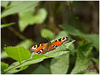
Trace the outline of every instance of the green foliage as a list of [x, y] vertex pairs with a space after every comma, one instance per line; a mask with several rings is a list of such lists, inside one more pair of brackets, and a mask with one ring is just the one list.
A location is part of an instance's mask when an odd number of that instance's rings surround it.
[[42, 29], [41, 32], [41, 36], [48, 39], [52, 40], [53, 39], [55, 34], [51, 31], [48, 29]]
[[1, 59], [7, 58], [8, 56], [6, 52], [7, 51], [2, 51], [1, 54]]
[[27, 39], [23, 41], [16, 45], [18, 46], [22, 46], [27, 49], [28, 49], [32, 46], [34, 42], [30, 39]]
[[2, 23], [1, 28], [3, 28], [16, 24], [14, 23], [9, 23], [7, 24], [3, 24]]
[[65, 54], [59, 57], [54, 57], [56, 58], [52, 59], [50, 67], [52, 75], [53, 74], [66, 74], [69, 67], [69, 53]]
[[84, 73], [88, 67], [91, 59], [91, 56], [90, 58], [92, 48], [91, 44], [87, 44], [83, 43], [84, 44], [80, 46], [77, 50], [77, 54], [76, 63], [74, 68], [71, 73], [73, 74]]
[[[77, 29], [73, 27], [70, 25], [69, 25], [63, 24], [65, 25], [61, 25], [60, 27], [65, 30], [68, 34], [75, 36], [77, 36], [83, 39], [84, 38], [86, 40], [88, 41], [86, 42], [93, 43], [93, 46], [97, 48], [98, 51], [99, 49], [99, 35], [97, 34], [85, 34], [81, 32]], [[95, 41], [95, 39], [96, 39], [96, 40]]]
[[60, 25], [60, 27], [66, 31], [67, 33], [75, 36], [80, 36], [84, 34], [82, 33], [77, 29], [76, 29], [70, 25], [62, 24], [64, 25]]
[[99, 63], [99, 59], [93, 58], [92, 59], [93, 61], [97, 63]]
[[12, 0], [11, 5], [7, 6], [3, 12], [2, 11], [1, 18], [2, 18], [12, 14], [24, 12], [32, 10], [37, 6], [38, 2], [39, 1], [23, 1], [19, 2], [17, 1], [13, 1]]
[[[7, 63], [1, 62], [1, 72], [2, 74], [14, 74], [14, 73], [19, 73], [21, 71], [23, 72], [24, 69], [26, 71], [27, 70], [27, 73], [31, 65], [34, 66], [31, 69], [32, 72], [29, 73], [32, 73], [32, 74], [67, 74], [67, 73], [70, 73], [70, 74], [98, 74], [98, 67], [97, 64], [99, 64], [98, 54], [99, 54], [99, 35], [98, 34], [86, 34], [80, 31], [89, 32], [90, 28], [93, 28], [93, 25], [91, 25], [91, 27], [89, 27], [90, 25], [87, 24], [94, 22], [93, 21], [89, 22], [87, 21], [87, 23], [83, 21], [85, 20], [85, 17], [82, 17], [82, 19], [80, 19], [81, 16], [79, 15], [77, 16], [75, 15], [78, 12], [79, 13], [80, 12], [79, 9], [78, 10], [76, 8], [79, 8], [77, 7], [77, 2], [74, 2], [74, 1], [60, 2], [58, 3], [54, 1], [54, 2], [40, 2], [40, 1], [1, 1], [1, 7], [4, 7], [2, 8], [1, 19], [3, 24], [1, 25], [1, 28], [4, 28], [4, 29], [1, 30], [4, 30], [6, 29], [9, 30], [15, 34], [19, 38], [18, 41], [21, 41], [21, 42], [15, 42], [15, 43], [19, 43], [16, 46], [10, 46], [2, 48], [1, 57], [2, 60], [1, 61], [5, 61]], [[58, 39], [62, 37], [68, 37], [69, 40], [63, 43], [61, 46], [57, 47], [56, 49], [50, 51], [45, 53], [45, 54], [38, 54], [34, 52], [31, 53], [30, 50], [29, 50], [31, 46], [38, 43], [34, 41], [43, 42], [44, 41], [44, 39], [51, 40], [51, 42], [55, 41], [55, 39]], [[14, 25], [15, 23], [11, 22], [13, 20], [10, 18], [10, 14], [12, 17], [14, 17], [14, 21], [17, 23], [18, 23], [18, 27], [9, 27], [9, 26]], [[3, 43], [9, 45], [10, 44], [8, 40], [3, 41]], [[62, 24], [60, 25], [60, 28], [58, 27], [59, 23], [65, 22], [64, 23], [68, 23], [68, 24]], [[63, 7], [67, 5], [70, 8], [67, 10]], [[78, 11], [74, 11], [75, 12], [75, 14], [72, 13], [71, 11], [73, 11], [74, 8]], [[12, 60], [15, 60], [15, 62], [11, 61], [8, 62], [9, 59], [12, 58]], [[92, 66], [94, 66], [94, 68], [91, 70], [91, 65], [90, 63], [92, 63]], [[75, 27], [81, 28], [81, 31], [78, 29], [75, 28]], [[28, 29], [31, 29], [31, 30], [25, 30], [29, 26], [30, 26]], [[35, 25], [38, 25], [38, 27], [36, 26], [37, 29], [35, 29]], [[15, 30], [14, 28], [20, 28]], [[30, 27], [32, 27], [34, 30], [32, 30]], [[27, 34], [27, 31], [31, 33]], [[95, 19], [92, 18], [89, 18], [95, 20]], [[39, 27], [40, 30], [38, 30], [38, 27]], [[41, 37], [39, 37], [41, 33]], [[73, 38], [77, 40], [73, 40]], [[19, 16], [17, 17], [16, 14]], [[53, 31], [49, 30], [52, 29]], [[14, 43], [11, 42], [13, 45]], [[6, 64], [9, 63], [10, 65]], [[82, 25], [85, 27], [82, 27]], [[8, 27], [8, 28], [5, 28], [5, 27]], [[9, 37], [6, 39], [9, 39]], [[73, 42], [76, 42], [73, 44]], [[6, 59], [8, 59], [7, 62]], [[77, 26], [80, 25], [79, 27]], [[37, 39], [38, 36], [39, 38]], [[41, 4], [43, 4], [42, 6]], [[70, 12], [69, 10], [71, 10]], [[66, 13], [67, 11], [68, 13]], [[59, 15], [60, 13], [61, 15]], [[46, 18], [48, 19], [46, 20]], [[74, 25], [75, 27], [73, 27]], [[43, 28], [44, 26], [45, 28]], [[32, 34], [32, 36], [30, 34]], [[5, 38], [4, 36], [3, 38]], [[21, 40], [19, 40], [20, 38]], [[11, 62], [13, 62], [12, 64]], [[70, 9], [71, 6], [71, 9]], [[12, 16], [15, 15], [15, 16]], [[70, 25], [67, 25], [70, 24]], [[40, 34], [37, 33], [40, 33]], [[13, 35], [11, 36], [12, 37]], [[12, 40], [11, 38], [10, 39]], [[44, 38], [44, 39], [41, 39]], [[10, 58], [7, 57], [10, 57]], [[88, 16], [88, 14], [87, 15]]]
[[31, 73], [34, 74], [50, 74], [51, 73], [49, 69], [46, 67], [42, 65], [40, 65]]
[[1, 1], [1, 6], [3, 7], [7, 7], [7, 6], [9, 3], [9, 1]]
[[31, 55], [30, 51], [20, 46], [16, 47], [6, 47], [5, 49], [8, 55], [12, 58], [20, 62], [24, 60], [25, 60], [29, 59]]
[[[19, 64], [19, 62], [15, 62], [10, 65], [5, 71], [7, 74], [17, 73], [17, 72], [21, 71], [29, 67], [28, 66], [22, 66], [21, 68], [14, 68], [14, 67], [16, 67], [16, 65], [18, 65]], [[13, 68], [13, 69], [12, 69]], [[10, 70], [11, 69], [11, 70]], [[7, 71], [7, 72], [6, 71]]]
[[[43, 8], [41, 8], [37, 13], [36, 15], [32, 13], [34, 12], [31, 11], [19, 13], [19, 25], [20, 31], [24, 31], [25, 28], [29, 25], [38, 24], [42, 24], [45, 20], [47, 16], [47, 11]], [[40, 17], [41, 17], [41, 18], [40, 19]]]
[[99, 35], [97, 34], [86, 34], [88, 35], [84, 35], [84, 37], [88, 42], [92, 43], [94, 47], [96, 47], [99, 52]]
[[38, 14], [34, 17], [36, 18], [34, 19], [36, 24], [42, 24], [45, 20], [47, 16], [47, 11], [43, 8], [42, 8], [36, 13]]
[[[68, 41], [66, 42], [62, 45], [56, 49], [52, 51], [48, 52], [44, 54], [38, 54], [33, 52], [31, 55], [30, 52], [26, 49], [20, 46], [14, 47], [6, 47], [5, 49], [8, 55], [12, 58], [20, 62], [22, 63], [20, 63], [16, 62], [9, 66], [5, 71], [5, 73], [15, 73], [20, 71], [26, 69], [28, 65], [35, 64], [40, 62], [43, 61], [43, 60], [48, 58], [62, 56], [60, 55], [66, 54], [69, 52], [67, 51], [62, 51], [66, 49], [65, 45], [66, 46], [69, 46], [67, 48], [75, 41], [73, 40], [72, 40], [69, 42]], [[20, 68], [18, 71], [17, 68]], [[70, 45], [66, 45], [69, 43]]]
[[6, 68], [7, 69], [9, 65], [3, 62], [1, 62], [1, 68], [2, 74]]

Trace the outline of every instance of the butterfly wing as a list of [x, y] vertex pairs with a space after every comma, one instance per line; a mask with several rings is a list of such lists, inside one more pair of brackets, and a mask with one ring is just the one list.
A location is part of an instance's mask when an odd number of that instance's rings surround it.
[[33, 47], [29, 50], [32, 51], [33, 53], [33, 51], [40, 54], [41, 53], [45, 53], [45, 49], [46, 43], [41, 44], [32, 46]]
[[54, 49], [62, 44], [69, 39], [67, 38], [69, 37], [62, 37], [64, 38], [57, 39], [53, 42], [51, 44], [53, 45], [49, 46], [48, 51], [49, 49], [49, 51]]
[[63, 38], [58, 39], [53, 42], [50, 42], [37, 45], [34, 45], [30, 50], [35, 52], [39, 54], [43, 54], [51, 50], [53, 50], [57, 47], [61, 45], [63, 43], [69, 39], [67, 37], [63, 37]]

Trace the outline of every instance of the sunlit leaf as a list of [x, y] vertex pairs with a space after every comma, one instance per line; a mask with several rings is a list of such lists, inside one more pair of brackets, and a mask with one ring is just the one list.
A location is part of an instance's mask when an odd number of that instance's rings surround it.
[[3, 59], [9, 57], [6, 52], [7, 51], [2, 51], [1, 54], [1, 59]]
[[9, 3], [9, 1], [1, 1], [1, 5], [2, 7], [6, 7]]
[[1, 62], [1, 68], [2, 74], [6, 68], [8, 68], [9, 65], [3, 62]]
[[20, 62], [24, 60], [25, 60], [29, 59], [31, 55], [30, 51], [20, 46], [16, 46], [18, 47], [6, 47], [5, 49], [8, 55], [12, 58]]
[[7, 24], [3, 24], [2, 23], [1, 28], [3, 28], [16, 24], [14, 23], [9, 23]]

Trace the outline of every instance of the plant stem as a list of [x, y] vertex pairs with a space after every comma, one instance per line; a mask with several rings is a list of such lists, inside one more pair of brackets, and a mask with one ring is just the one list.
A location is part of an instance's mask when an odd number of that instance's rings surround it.
[[21, 34], [12, 27], [8, 27], [9, 30], [11, 31], [17, 36], [21, 39], [23, 40], [28, 39], [26, 37]]
[[26, 62], [28, 61], [23, 61], [25, 62], [20, 63], [17, 65], [11, 67], [5, 70], [4, 69], [4, 74], [9, 71], [17, 67]]

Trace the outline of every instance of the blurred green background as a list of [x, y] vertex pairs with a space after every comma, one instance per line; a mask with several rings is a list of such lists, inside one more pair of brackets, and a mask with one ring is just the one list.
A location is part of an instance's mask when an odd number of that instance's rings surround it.
[[[31, 65], [26, 69], [22, 71], [15, 73], [22, 73], [29, 74], [27, 73], [40, 74], [78, 74], [76, 73], [85, 74], [95, 74], [99, 73], [99, 1], [1, 1], [1, 48], [1, 61], [6, 63], [10, 65], [11, 64], [16, 61], [12, 59], [8, 57], [8, 56], [4, 50], [4, 47], [11, 46], [16, 46], [21, 45], [27, 49], [29, 49], [32, 45], [40, 43], [48, 42], [55, 39], [56, 38], [63, 37], [67, 36], [75, 40], [74, 45], [73, 43], [69, 49], [70, 53], [66, 55], [67, 54], [58, 57], [46, 59], [43, 61], [39, 63]], [[67, 60], [64, 59], [66, 58]], [[64, 65], [65, 67], [62, 66]]]

